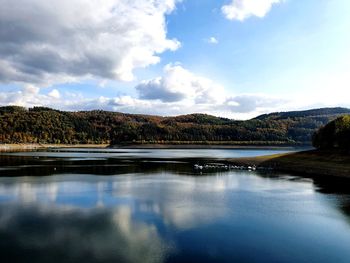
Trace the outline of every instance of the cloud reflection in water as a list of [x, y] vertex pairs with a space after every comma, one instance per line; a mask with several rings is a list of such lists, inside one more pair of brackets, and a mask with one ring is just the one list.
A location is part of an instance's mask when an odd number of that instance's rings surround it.
[[[295, 177], [281, 177], [269, 178], [245, 171], [222, 173], [200, 176], [180, 176], [171, 172], [161, 171], [141, 174], [128, 174], [113, 176], [97, 176], [90, 174], [75, 174], [55, 175], [48, 177], [28, 177], [0, 178], [0, 250], [5, 252], [0, 256], [6, 262], [16, 259], [31, 258], [33, 262], [163, 262], [173, 259], [181, 260], [192, 255], [198, 249], [202, 259], [224, 255], [229, 258], [240, 253], [246, 255], [252, 244], [256, 244], [268, 251], [274, 248], [264, 241], [266, 237], [278, 240], [294, 233], [304, 236], [305, 246], [312, 244], [308, 228], [321, 231], [314, 223], [314, 217], [327, 213], [325, 217], [318, 218], [319, 222], [329, 223], [327, 218], [338, 218], [342, 228], [347, 228], [337, 210], [330, 207], [330, 202], [317, 195], [312, 180], [299, 180]], [[293, 250], [293, 246], [298, 246], [300, 241], [287, 248]], [[237, 252], [228, 248], [239, 247]], [[216, 252], [210, 255], [208, 248]], [[283, 241], [280, 248], [284, 252]], [[277, 228], [280, 231], [269, 231]]]
[[92, 210], [67, 209], [67, 207], [50, 207], [46, 205], [12, 206], [1, 205], [0, 210], [0, 245], [2, 262], [9, 262], [17, 257], [22, 259], [30, 257], [31, 262], [150, 262], [163, 262], [165, 256], [171, 248], [159, 235], [155, 225], [132, 221], [130, 207], [121, 207], [111, 210]]

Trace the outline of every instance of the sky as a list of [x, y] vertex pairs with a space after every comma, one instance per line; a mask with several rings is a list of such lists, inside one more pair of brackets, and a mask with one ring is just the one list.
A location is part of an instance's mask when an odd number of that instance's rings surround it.
[[195, 113], [204, 113], [236, 119], [248, 119], [263, 113], [337, 106], [350, 107], [350, 1], [342, 0], [129, 0], [0, 0], [0, 106], [17, 105], [27, 107], [42, 106], [71, 111], [99, 109], [129, 113], [153, 114], [167, 116]]

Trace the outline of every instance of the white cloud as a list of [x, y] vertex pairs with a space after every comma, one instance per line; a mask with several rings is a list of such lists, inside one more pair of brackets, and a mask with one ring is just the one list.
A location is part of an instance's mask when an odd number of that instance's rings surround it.
[[248, 119], [264, 113], [279, 111], [295, 110], [331, 106], [340, 106], [349, 107], [348, 97], [350, 80], [347, 72], [330, 72], [322, 77], [312, 76], [304, 80], [303, 88], [308, 91], [301, 97], [299, 90], [288, 94], [282, 93], [275, 96], [264, 94], [251, 94], [247, 93], [235, 94], [229, 92], [221, 85], [210, 79], [198, 75], [178, 64], [170, 64], [164, 67], [162, 75], [149, 80], [140, 82], [136, 87], [137, 94], [133, 96], [127, 95], [112, 97], [101, 97], [94, 99], [88, 99], [80, 93], [66, 92], [60, 92], [59, 88], [53, 89], [49, 93], [32, 85], [26, 85], [12, 92], [0, 91], [0, 105], [18, 105], [27, 107], [40, 106], [45, 106], [63, 110], [89, 110], [98, 109], [131, 113], [159, 115], [175, 115], [195, 113], [204, 113], [238, 119]]
[[267, 112], [275, 108], [276, 109], [288, 101], [280, 98], [276, 97], [267, 96], [263, 94], [240, 94], [242, 95], [235, 96], [227, 99], [224, 108], [236, 113], [241, 114], [252, 113]]
[[0, 92], [0, 105], [19, 105], [28, 107], [37, 106], [45, 106], [65, 110], [86, 110], [101, 109], [105, 110], [132, 113], [160, 115], [176, 115], [194, 113], [204, 113], [233, 118], [242, 119], [254, 117], [259, 114], [269, 112], [278, 109], [284, 101], [278, 98], [272, 98], [268, 96], [260, 94], [244, 94], [236, 95], [230, 94], [219, 84], [207, 78], [194, 74], [180, 65], [170, 64], [164, 67], [163, 75], [147, 81], [143, 81], [135, 87], [139, 95], [135, 97], [128, 95], [113, 97], [100, 97], [96, 99], [87, 99], [78, 94], [70, 93], [65, 93], [61, 94], [56, 88], [46, 95], [41, 93], [39, 89], [33, 86], [27, 86], [18, 91], [10, 92]]
[[217, 44], [220, 42], [214, 37], [209, 37], [211, 38], [207, 39], [207, 42], [210, 44]]
[[201, 104], [222, 103], [225, 99], [225, 91], [223, 87], [209, 79], [194, 74], [180, 65], [176, 65], [168, 64], [164, 69], [164, 73], [162, 77], [158, 77], [154, 79], [141, 82], [136, 88], [138, 91], [141, 99], [154, 100], [159, 100], [163, 102], [173, 102], [186, 101], [193, 104]]
[[159, 55], [165, 51], [179, 49], [180, 43], [175, 39], [167, 39], [165, 16], [174, 10], [177, 0], [106, 0], [102, 1], [96, 0], [0, 0], [0, 82], [7, 83], [14, 83], [12, 82], [46, 85], [76, 80], [80, 78], [92, 77], [104, 79], [129, 80], [133, 79], [133, 69], [142, 68], [159, 62]]
[[32, 85], [26, 85], [12, 92], [0, 91], [0, 105], [16, 105], [28, 107], [39, 106], [44, 106], [64, 110], [89, 110], [98, 109], [131, 113], [159, 115], [175, 115], [195, 113], [204, 113], [237, 119], [246, 119], [254, 117], [260, 114], [278, 111], [297, 110], [330, 106], [340, 106], [349, 107], [348, 97], [350, 79], [346, 71], [342, 72], [329, 72], [321, 77], [317, 75], [304, 79], [303, 89], [308, 91], [301, 97], [299, 90], [287, 94], [283, 93], [274, 97], [263, 93], [259, 94], [233, 94], [229, 92], [222, 86], [214, 81], [196, 74], [178, 64], [170, 64], [164, 67], [163, 75], [147, 81], [142, 81], [136, 88], [139, 93], [135, 96], [127, 95], [112, 97], [100, 97], [96, 99], [88, 99], [81, 94], [70, 92], [60, 92], [58, 88], [52, 89], [49, 93]]
[[49, 96], [53, 98], [58, 99], [60, 98], [60, 94], [58, 90], [57, 89], [53, 89], [52, 91], [48, 93], [48, 97]]
[[229, 4], [222, 7], [222, 11], [226, 18], [232, 20], [237, 20], [242, 21], [252, 16], [256, 16], [260, 18], [264, 17], [270, 10], [273, 4], [277, 4], [283, 1], [284, 0], [231, 0], [233, 1]]
[[[147, 97], [142, 97], [142, 91], [136, 96], [125, 95], [114, 97], [100, 97], [96, 99], [87, 99], [81, 94], [61, 92], [59, 97], [42, 94], [43, 90], [31, 85], [27, 85], [19, 90], [10, 92], [0, 92], [0, 105], [18, 105], [27, 107], [44, 106], [64, 110], [89, 110], [98, 109], [121, 112], [157, 115], [175, 115], [195, 113], [204, 113], [236, 119], [248, 119], [261, 114], [278, 111], [299, 110], [314, 108], [339, 106], [350, 107], [349, 100], [349, 88], [350, 79], [347, 72], [338, 72], [320, 77], [314, 76], [306, 81], [304, 90], [315, 87], [301, 97], [298, 89], [295, 93], [281, 94], [274, 97], [266, 94], [234, 94], [227, 92], [224, 88], [213, 81], [205, 78], [201, 88], [197, 89], [190, 85], [188, 79], [202, 79], [181, 66], [177, 65], [167, 65], [162, 76], [142, 83], [155, 83], [157, 78], [161, 84], [155, 89], [147, 89]], [[166, 92], [172, 92], [180, 94], [178, 99], [170, 101], [162, 97]], [[184, 86], [178, 86], [174, 83], [188, 83]], [[204, 83], [212, 83], [207, 85]]]
[[0, 92], [0, 105], [16, 105], [25, 107], [42, 106], [55, 107], [60, 108], [64, 105], [61, 99], [60, 94], [57, 89], [52, 91], [47, 95], [41, 94], [39, 88], [32, 85], [26, 85], [18, 91], [6, 92]]

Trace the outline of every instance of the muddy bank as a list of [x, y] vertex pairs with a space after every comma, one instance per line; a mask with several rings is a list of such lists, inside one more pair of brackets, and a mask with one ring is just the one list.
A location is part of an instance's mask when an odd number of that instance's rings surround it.
[[321, 151], [313, 150], [311, 151], [307, 151], [274, 155], [245, 158], [228, 159], [229, 163], [236, 165], [250, 166], [254, 166], [261, 169], [272, 169], [278, 171], [290, 172], [318, 176], [326, 176], [337, 177], [350, 178], [350, 154], [346, 153], [326, 151]]

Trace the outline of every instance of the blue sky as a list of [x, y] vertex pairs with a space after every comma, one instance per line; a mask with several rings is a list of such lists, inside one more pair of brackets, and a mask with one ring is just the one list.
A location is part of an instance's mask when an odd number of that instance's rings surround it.
[[328, 106], [341, 106], [350, 107], [350, 54], [349, 50], [350, 44], [350, 2], [342, 0], [227, 0], [223, 1], [203, 0], [143, 0], [125, 1], [108, 0], [102, 5], [96, 0], [54, 0], [49, 4], [43, 0], [28, 0], [22, 9], [23, 3], [19, 0], [0, 0], [0, 4], [5, 7], [0, 17], [0, 25], [4, 33], [0, 34], [0, 70], [0, 105], [19, 105], [27, 107], [42, 105], [67, 110], [101, 109], [134, 113], [173, 115], [200, 112], [240, 119], [246, 119], [266, 112], [303, 109]]

